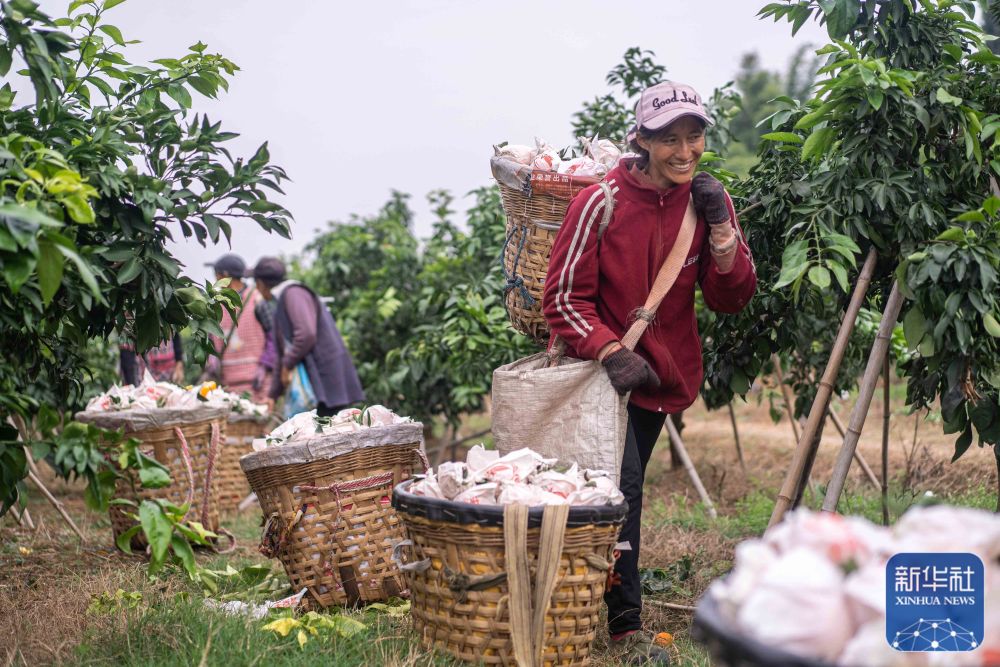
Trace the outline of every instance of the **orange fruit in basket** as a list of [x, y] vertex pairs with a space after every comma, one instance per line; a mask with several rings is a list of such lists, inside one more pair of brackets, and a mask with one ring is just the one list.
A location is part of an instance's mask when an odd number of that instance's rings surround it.
[[654, 639], [654, 643], [659, 646], [665, 648], [670, 647], [673, 643], [673, 637], [671, 633], [665, 632], [660, 632], [655, 635]]

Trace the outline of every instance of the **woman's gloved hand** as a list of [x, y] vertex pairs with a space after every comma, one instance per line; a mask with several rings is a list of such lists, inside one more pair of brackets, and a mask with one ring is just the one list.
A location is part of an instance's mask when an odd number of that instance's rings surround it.
[[691, 194], [695, 208], [709, 225], [718, 225], [728, 222], [730, 217], [725, 188], [716, 178], [705, 172], [699, 172], [693, 179], [691, 187]]
[[636, 353], [626, 348], [622, 348], [607, 355], [602, 362], [612, 384], [618, 394], [623, 396], [630, 391], [636, 388], [645, 386], [656, 388], [660, 386], [660, 381], [646, 360]]

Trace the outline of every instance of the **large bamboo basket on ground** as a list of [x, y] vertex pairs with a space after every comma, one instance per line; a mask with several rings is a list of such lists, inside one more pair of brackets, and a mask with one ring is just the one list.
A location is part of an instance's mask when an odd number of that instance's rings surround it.
[[265, 523], [260, 548], [262, 554], [280, 559], [294, 590], [308, 589], [310, 604], [322, 607], [377, 602], [402, 594], [406, 586], [392, 557], [393, 546], [403, 539], [403, 529], [390, 501], [392, 488], [426, 467], [423, 449], [423, 425], [416, 422], [369, 428], [347, 433], [320, 435], [304, 443], [277, 446], [241, 457], [240, 464], [263, 510]]
[[598, 178], [572, 176], [534, 170], [530, 167], [499, 157], [492, 157], [491, 169], [498, 184], [507, 221], [506, 236], [502, 262], [506, 284], [504, 290], [504, 304], [514, 329], [544, 344], [548, 341], [549, 331], [542, 312], [542, 299], [552, 245], [565, 216], [570, 200], [583, 189], [599, 182]]
[[236, 510], [240, 502], [251, 493], [250, 485], [239, 463], [241, 457], [252, 452], [252, 443], [254, 439], [264, 437], [270, 430], [271, 416], [260, 417], [232, 413], [228, 420], [224, 445], [219, 459], [217, 484], [220, 511], [227, 512]]
[[[425, 647], [443, 650], [462, 660], [490, 665], [589, 665], [605, 588], [613, 565], [613, 553], [627, 506], [519, 508], [528, 514], [525, 538], [515, 538], [516, 531], [504, 525], [512, 507], [474, 505], [412, 495], [406, 482], [394, 490], [393, 503], [405, 525], [408, 539], [398, 547], [397, 560], [408, 551], [408, 563], [401, 565], [410, 588], [413, 622]], [[557, 521], [543, 529], [543, 511], [568, 511], [561, 539], [542, 533], [558, 528]], [[519, 634], [533, 633], [534, 660], [525, 660], [518, 654]], [[526, 563], [508, 557], [508, 544], [523, 544], [526, 539]], [[525, 595], [533, 599], [534, 608], [527, 623], [523, 623]], [[510, 574], [521, 569], [519, 580]]]
[[[206, 529], [219, 531], [219, 507], [217, 495], [217, 464], [225, 437], [229, 408], [199, 406], [187, 409], [161, 409], [77, 414], [76, 419], [110, 430], [124, 430], [126, 436], [142, 441], [142, 450], [167, 468], [171, 478], [171, 485], [156, 489], [142, 488], [137, 476], [131, 471], [116, 482], [114, 497], [139, 503], [143, 500], [165, 499], [177, 505], [191, 503], [186, 519], [200, 521]], [[137, 524], [126, 514], [135, 513], [135, 509], [111, 504], [109, 514], [115, 538]], [[133, 549], [146, 548], [141, 532], [131, 540]]]

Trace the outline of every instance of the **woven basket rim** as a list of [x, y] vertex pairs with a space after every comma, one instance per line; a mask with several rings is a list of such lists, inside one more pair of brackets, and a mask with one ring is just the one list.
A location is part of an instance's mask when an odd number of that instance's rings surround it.
[[270, 414], [262, 415], [253, 415], [231, 412], [228, 418], [228, 423], [251, 422], [259, 424], [265, 424], [274, 416]]
[[[244, 472], [264, 468], [311, 462], [326, 459], [333, 459], [358, 449], [377, 446], [419, 442], [422, 448], [423, 442], [423, 424], [419, 422], [387, 425], [348, 432], [315, 436], [300, 443], [282, 445], [247, 454], [240, 458], [240, 465]], [[351, 444], [360, 445], [346, 452], [342, 447]]]
[[[227, 418], [230, 412], [229, 407], [201, 405], [189, 408], [155, 408], [139, 410], [126, 410], [109, 412], [83, 411], [74, 414], [74, 420], [89, 423], [109, 430], [124, 429], [127, 434], [133, 434], [170, 429], [176, 426], [190, 426]], [[157, 424], [145, 424], [139, 429], [134, 428], [133, 418], [136, 414], [164, 420]]]
[[[392, 506], [400, 513], [432, 520], [463, 525], [474, 524], [485, 526], [502, 526], [504, 509], [503, 505], [477, 505], [411, 494], [408, 489], [414, 480], [410, 479], [399, 484], [393, 489]], [[618, 524], [624, 521], [627, 510], [627, 502], [618, 505], [608, 506], [571, 506], [567, 523], [568, 528], [588, 525], [599, 525]], [[529, 527], [541, 527], [544, 506], [534, 506], [529, 509]]]

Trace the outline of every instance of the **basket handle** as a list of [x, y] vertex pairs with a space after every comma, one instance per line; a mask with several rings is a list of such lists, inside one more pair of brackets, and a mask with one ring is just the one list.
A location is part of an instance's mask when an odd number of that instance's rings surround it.
[[539, 540], [540, 544], [534, 581], [532, 585], [527, 548], [528, 508], [522, 505], [509, 505], [504, 507], [504, 524], [505, 556], [508, 573], [510, 628], [516, 662], [526, 667], [541, 667], [544, 663], [542, 658], [545, 635], [545, 617], [551, 606], [551, 599], [557, 582], [556, 578], [560, 565], [569, 510], [569, 505], [546, 506], [543, 511]]
[[422, 573], [428, 570], [431, 566], [431, 559], [426, 559], [410, 563], [403, 563], [402, 558], [402, 551], [404, 547], [415, 545], [412, 540], [407, 539], [394, 544], [392, 550], [391, 559], [401, 572], [407, 572]]

